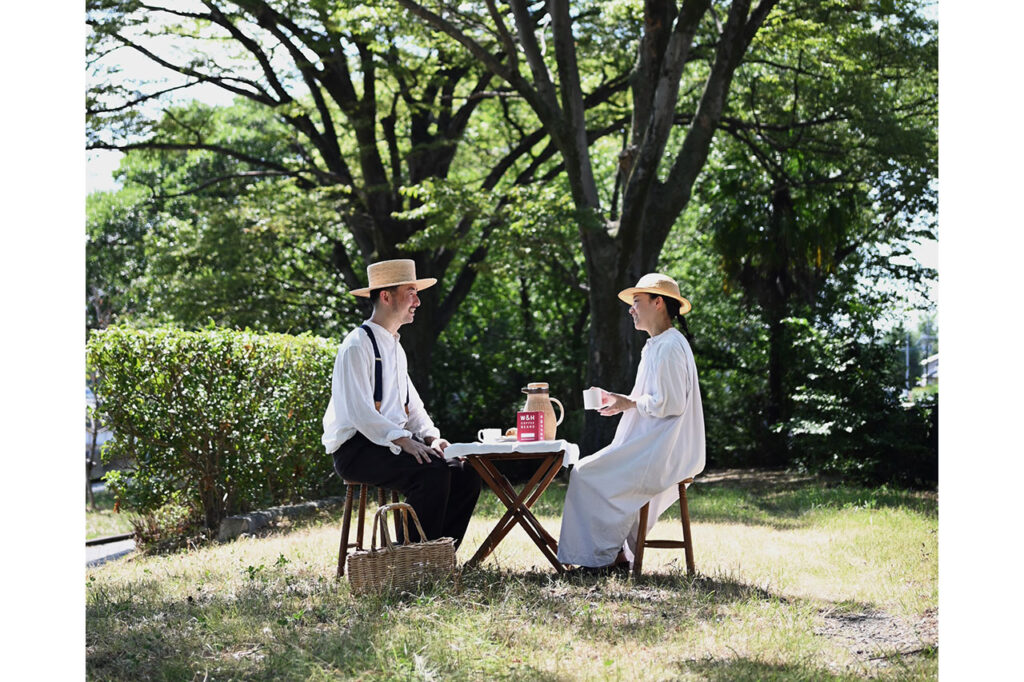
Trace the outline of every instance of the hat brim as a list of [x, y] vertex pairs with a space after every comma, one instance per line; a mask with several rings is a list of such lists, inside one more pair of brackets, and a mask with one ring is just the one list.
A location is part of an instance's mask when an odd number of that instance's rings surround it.
[[410, 284], [415, 284], [417, 292], [426, 289], [436, 284], [437, 278], [422, 278], [424, 279], [411, 280], [396, 282], [370, 288], [363, 288], [349, 291], [349, 293], [356, 296], [368, 298], [372, 290], [377, 289], [381, 289]]
[[677, 300], [680, 304], [680, 314], [685, 316], [693, 307], [686, 298], [672, 294], [663, 290], [655, 288], [642, 288], [632, 287], [619, 292], [618, 298], [628, 305], [632, 305], [634, 295], [640, 293], [644, 293], [663, 296]]

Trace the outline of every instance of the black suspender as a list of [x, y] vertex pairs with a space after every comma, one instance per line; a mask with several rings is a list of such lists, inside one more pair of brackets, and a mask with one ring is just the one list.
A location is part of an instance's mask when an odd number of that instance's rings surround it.
[[[374, 365], [374, 395], [373, 397], [375, 408], [379, 413], [381, 411], [382, 395], [382, 358], [374, 335], [370, 328], [365, 324], [359, 325], [367, 334], [371, 343], [375, 360]], [[405, 403], [405, 409], [407, 416], [409, 413], [409, 389], [407, 383], [407, 393]]]
[[369, 327], [365, 324], [360, 326], [367, 334], [371, 343], [375, 360], [374, 367], [374, 401], [375, 409], [380, 412], [382, 400], [382, 360], [377, 343], [373, 334]]

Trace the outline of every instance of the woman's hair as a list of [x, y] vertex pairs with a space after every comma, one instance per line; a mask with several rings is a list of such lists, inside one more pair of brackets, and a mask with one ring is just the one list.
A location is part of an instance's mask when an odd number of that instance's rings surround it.
[[658, 294], [653, 294], [650, 296], [661, 298], [665, 305], [670, 321], [677, 321], [681, 331], [692, 349], [694, 342], [693, 337], [689, 329], [685, 315], [680, 314], [681, 303], [676, 299]]

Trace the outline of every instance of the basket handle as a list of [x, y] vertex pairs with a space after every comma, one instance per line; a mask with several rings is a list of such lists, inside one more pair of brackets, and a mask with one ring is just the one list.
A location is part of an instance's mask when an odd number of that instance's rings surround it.
[[[414, 509], [407, 503], [398, 502], [384, 505], [379, 508], [375, 514], [372, 537], [372, 545], [373, 549], [382, 548], [386, 545], [388, 549], [394, 550], [394, 544], [390, 537], [386, 521], [380, 522], [387, 512], [392, 511], [394, 512], [401, 511], [403, 515], [403, 523], [407, 529], [405, 518], [410, 514], [421, 539], [425, 540], [426, 536]], [[380, 533], [382, 544], [377, 545], [378, 531], [378, 523], [380, 527]], [[408, 545], [408, 535], [405, 539]]]

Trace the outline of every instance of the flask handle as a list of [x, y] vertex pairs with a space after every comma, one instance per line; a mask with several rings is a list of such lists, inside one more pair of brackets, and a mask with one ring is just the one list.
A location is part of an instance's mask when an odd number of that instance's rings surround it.
[[550, 400], [554, 403], [558, 405], [560, 413], [556, 421], [556, 426], [561, 424], [563, 420], [564, 416], [564, 408], [560, 401], [556, 398], [550, 396]]

